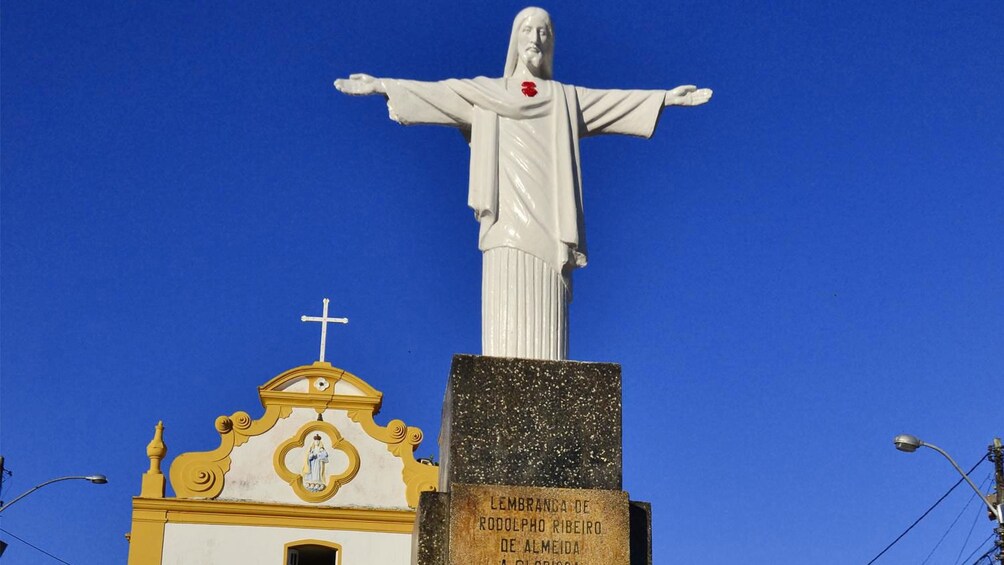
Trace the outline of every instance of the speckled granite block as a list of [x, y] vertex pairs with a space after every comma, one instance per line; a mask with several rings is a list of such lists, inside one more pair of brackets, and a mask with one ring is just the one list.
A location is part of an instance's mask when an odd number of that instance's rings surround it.
[[449, 494], [437, 492], [421, 492], [413, 531], [411, 564], [416, 565], [447, 565], [449, 552]]
[[440, 490], [446, 492], [453, 483], [621, 490], [622, 483], [621, 381], [619, 364], [529, 360], [467, 355], [455, 355], [453, 361], [444, 404], [440, 444]]
[[[414, 531], [412, 565], [468, 565], [471, 556], [489, 556], [489, 562], [576, 562], [582, 565], [652, 565], [651, 506], [644, 502], [627, 501], [624, 493], [603, 493], [622, 489], [621, 385], [619, 364], [560, 362], [458, 355], [454, 359], [444, 404], [440, 444], [440, 492], [421, 494]], [[604, 538], [598, 546], [575, 546], [577, 522], [589, 531], [588, 522], [601, 524]], [[630, 557], [611, 558], [601, 553], [622, 543]], [[550, 511], [546, 505], [562, 500], [570, 501], [568, 511]], [[574, 507], [576, 499], [583, 503], [581, 515]], [[494, 531], [498, 539], [479, 539]], [[621, 502], [602, 504], [603, 499], [615, 500], [619, 495]], [[580, 495], [569, 489], [591, 489]], [[531, 527], [539, 519], [544, 530]], [[464, 562], [451, 561], [451, 553]], [[545, 487], [535, 491], [520, 487]], [[601, 526], [595, 526], [593, 532], [599, 535]], [[616, 527], [626, 519], [627, 527]]]

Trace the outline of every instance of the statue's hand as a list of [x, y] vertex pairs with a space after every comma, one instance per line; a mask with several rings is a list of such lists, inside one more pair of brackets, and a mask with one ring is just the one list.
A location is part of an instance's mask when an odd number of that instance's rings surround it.
[[334, 83], [335, 88], [345, 94], [361, 96], [361, 95], [382, 94], [386, 93], [382, 80], [366, 74], [353, 74], [347, 79], [337, 79]]
[[680, 106], [697, 106], [707, 103], [711, 98], [713, 93], [711, 89], [705, 88], [698, 89], [695, 85], [682, 85], [666, 92], [665, 101], [664, 105], [669, 106], [673, 105]]

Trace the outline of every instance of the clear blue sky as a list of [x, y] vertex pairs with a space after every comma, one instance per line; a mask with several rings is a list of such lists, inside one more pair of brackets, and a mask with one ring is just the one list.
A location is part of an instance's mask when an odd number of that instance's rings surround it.
[[[690, 83], [715, 89], [714, 100], [700, 109], [668, 109], [653, 140], [611, 137], [582, 142], [590, 266], [576, 274], [571, 320], [572, 358], [622, 363], [624, 380], [625, 487], [634, 498], [653, 502], [656, 563], [865, 563], [956, 481], [955, 471], [932, 451], [906, 455], [892, 449], [892, 435], [910, 432], [948, 449], [967, 469], [1003, 431], [1004, 311], [1004, 2], [715, 2], [673, 0], [666, 2], [550, 2], [556, 29], [556, 80], [593, 87], [666, 88]], [[243, 409], [260, 416], [256, 387], [286, 369], [315, 360], [319, 329], [298, 316], [319, 313], [323, 296], [352, 323], [330, 330], [329, 358], [386, 393], [382, 419], [401, 418], [427, 432], [420, 456], [435, 453], [441, 400], [452, 353], [479, 351], [479, 258], [473, 214], [465, 207], [468, 152], [459, 134], [446, 128], [397, 126], [379, 98], [348, 98], [330, 84], [352, 72], [430, 80], [501, 73], [511, 20], [523, 3], [375, 2], [259, 3], [2, 1], [2, 177], [0, 450], [13, 474], [4, 499], [56, 475], [102, 472], [111, 478], [107, 486], [65, 482], [39, 491], [4, 514], [0, 526], [76, 565], [125, 562], [131, 496], [138, 494], [153, 425], [164, 419], [169, 456], [216, 447], [215, 417]], [[962, 487], [878, 563], [919, 563], [962, 511], [930, 562], [955, 563], [989, 535], [991, 526]], [[10, 545], [4, 563], [45, 563], [46, 557], [1, 533]], [[990, 470], [986, 463], [973, 476], [979, 484]]]

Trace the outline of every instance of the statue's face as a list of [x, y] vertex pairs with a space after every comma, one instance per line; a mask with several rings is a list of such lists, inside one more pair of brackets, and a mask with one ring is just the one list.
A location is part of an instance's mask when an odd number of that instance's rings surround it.
[[544, 53], [550, 51], [553, 39], [549, 31], [550, 23], [546, 15], [535, 13], [526, 18], [520, 25], [517, 37], [517, 49], [520, 59], [530, 72], [537, 76], [543, 61]]

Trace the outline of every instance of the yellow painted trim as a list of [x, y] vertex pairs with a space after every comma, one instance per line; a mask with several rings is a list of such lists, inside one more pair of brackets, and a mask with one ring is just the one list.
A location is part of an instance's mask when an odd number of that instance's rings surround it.
[[252, 420], [246, 412], [239, 411], [230, 416], [221, 416], [215, 421], [216, 428], [221, 436], [220, 446], [210, 452], [190, 452], [179, 455], [170, 466], [170, 482], [178, 498], [214, 498], [222, 492], [225, 476], [229, 470], [231, 462], [230, 455], [234, 448], [243, 444], [251, 437], [263, 434], [272, 428], [278, 420], [288, 417], [292, 412], [292, 406], [266, 406], [265, 414], [258, 420]]
[[[259, 392], [263, 405], [287, 402], [294, 402], [296, 406], [314, 406], [318, 408], [333, 408], [354, 409], [373, 406], [378, 413], [383, 394], [360, 378], [342, 369], [335, 368], [326, 362], [316, 362], [311, 365], [297, 367], [280, 374], [260, 387]], [[334, 391], [338, 381], [345, 381], [361, 391], [362, 396], [348, 395], [336, 395]], [[287, 392], [281, 389], [292, 382], [301, 379], [307, 379], [309, 384], [309, 392], [305, 393]], [[323, 389], [317, 386], [318, 379], [323, 379], [327, 385]]]
[[[336, 428], [326, 421], [309, 422], [301, 427], [294, 436], [278, 446], [274, 454], [273, 462], [276, 473], [293, 488], [296, 495], [306, 502], [317, 503], [326, 501], [335, 495], [340, 487], [350, 482], [358, 473], [360, 466], [360, 456], [354, 446], [340, 434]], [[306, 447], [307, 436], [315, 432], [323, 432], [331, 439], [332, 449], [342, 451], [348, 457], [348, 465], [342, 473], [330, 476], [324, 489], [318, 492], [309, 490], [304, 486], [302, 474], [291, 471], [285, 463], [287, 454], [293, 449], [299, 447]]]
[[[166, 523], [277, 527], [408, 534], [412, 533], [415, 516], [414, 510], [393, 510], [291, 505], [212, 500], [184, 499], [150, 499], [135, 497], [133, 501], [134, 525], [137, 515], [163, 514]], [[133, 531], [134, 541], [137, 532], [135, 527]]]
[[308, 545], [315, 545], [325, 547], [336, 550], [336, 565], [341, 565], [343, 552], [341, 544], [339, 544], [323, 540], [313, 539], [305, 539], [287, 543], [284, 547], [281, 565], [287, 565], [287, 561], [288, 551], [299, 546]]
[[[165, 525], [167, 521], [167, 513], [164, 509], [148, 508], [138, 508], [134, 505], [131, 530], [127, 537], [129, 541], [128, 565], [155, 565], [161, 563], [163, 554], [164, 537]], [[162, 497], [154, 500], [164, 500]]]
[[327, 408], [354, 409], [377, 409], [383, 400], [377, 398], [343, 395], [273, 391], [258, 390], [262, 403], [267, 406], [274, 405], [297, 407], [311, 407], [321, 412]]

